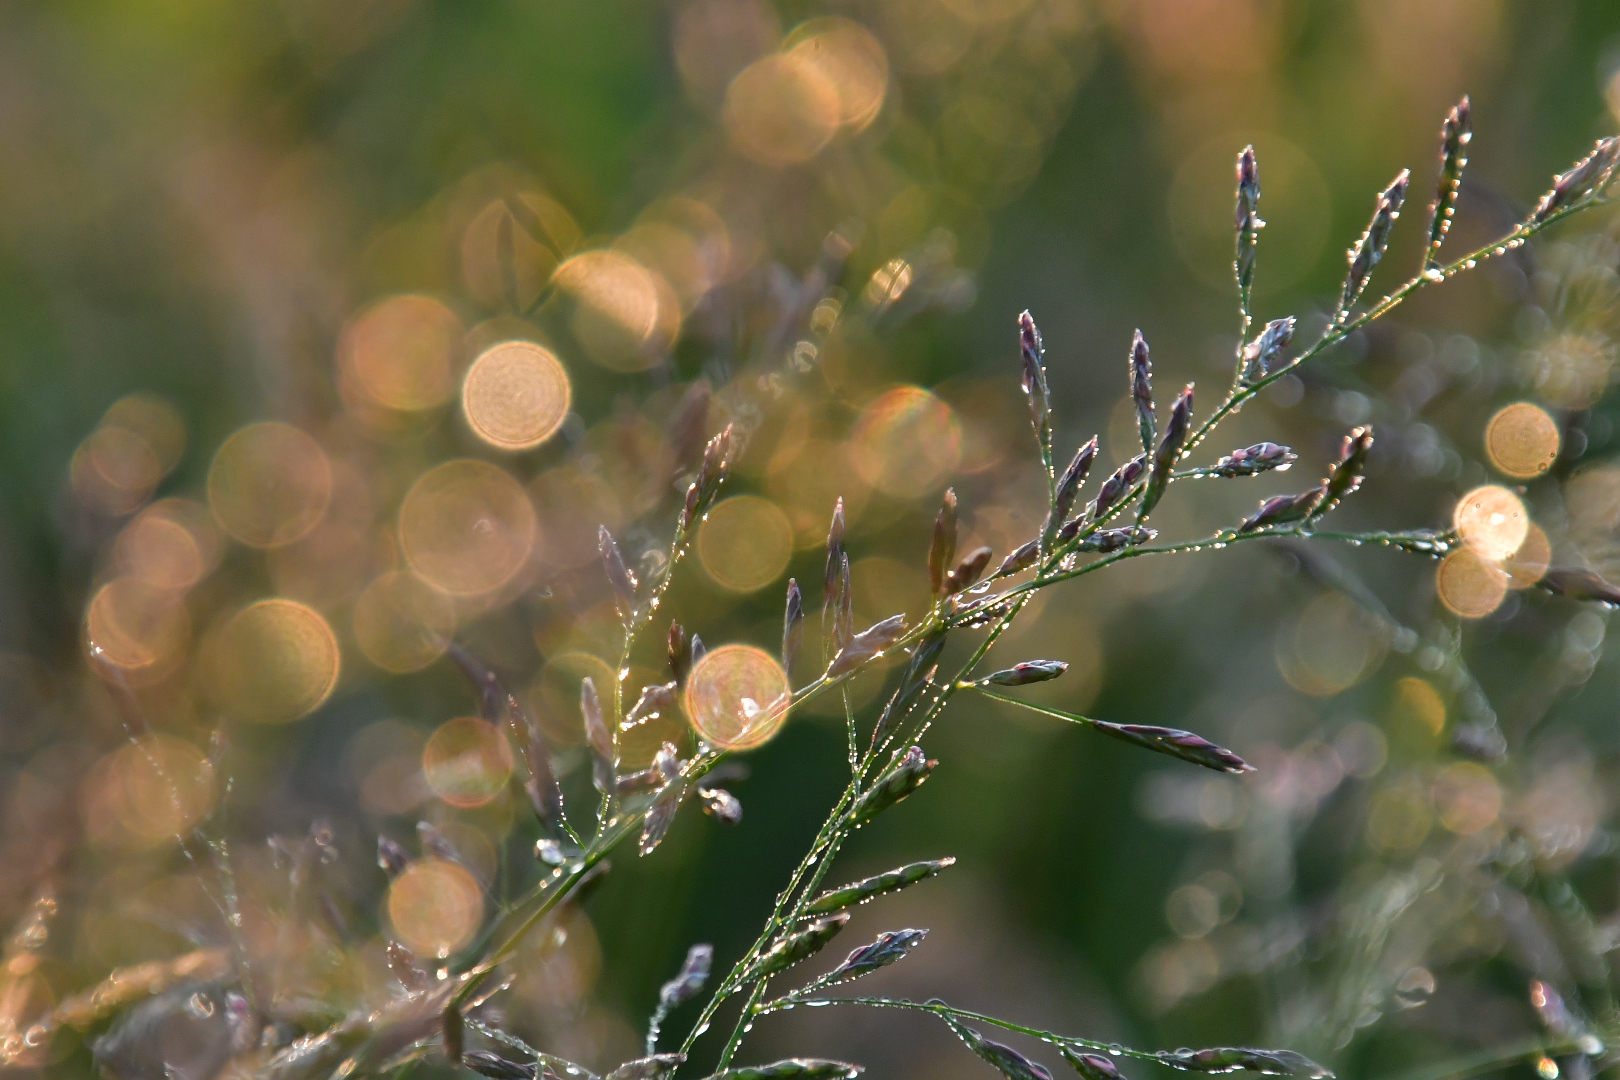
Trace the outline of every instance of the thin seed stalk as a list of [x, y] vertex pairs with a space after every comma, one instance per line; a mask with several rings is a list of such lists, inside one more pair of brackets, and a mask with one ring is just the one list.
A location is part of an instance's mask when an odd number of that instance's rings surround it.
[[1614, 198], [1602, 198], [1583, 202], [1561, 209], [1540, 222], [1522, 223], [1502, 237], [1452, 261], [1432, 269], [1427, 275], [1419, 274], [1360, 314], [1328, 327], [1321, 338], [1286, 366], [1244, 387], [1235, 389], [1188, 438], [1184, 453], [1193, 449], [1212, 433], [1221, 420], [1273, 383], [1362, 327], [1386, 315], [1425, 286], [1441, 282], [1473, 268], [1479, 263], [1520, 245], [1549, 226], [1571, 215], [1590, 208], [1611, 203]]

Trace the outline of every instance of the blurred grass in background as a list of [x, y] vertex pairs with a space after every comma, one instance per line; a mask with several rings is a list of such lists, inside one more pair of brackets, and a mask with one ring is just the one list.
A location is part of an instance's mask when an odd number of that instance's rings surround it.
[[[579, 759], [578, 678], [612, 679], [614, 616], [594, 559], [596, 524], [612, 526], [640, 571], [655, 572], [677, 484], [701, 439], [731, 418], [755, 430], [734, 483], [671, 595], [669, 611], [710, 641], [775, 645], [786, 576], [816, 583], [832, 499], [847, 500], [859, 624], [926, 605], [926, 525], [947, 483], [962, 497], [966, 540], [1005, 553], [1036, 528], [1043, 505], [1017, 386], [1013, 314], [1029, 306], [1046, 334], [1062, 447], [1099, 433], [1109, 468], [1134, 452], [1123, 361], [1134, 326], [1152, 341], [1162, 384], [1225, 385], [1237, 336], [1230, 278], [1232, 158], [1254, 143], [1266, 192], [1256, 314], [1322, 319], [1375, 193], [1403, 165], [1428, 192], [1438, 118], [1466, 91], [1477, 131], [1453, 240], [1460, 252], [1505, 231], [1620, 112], [1620, 8], [1592, 1], [878, 0], [821, 7], [754, 0], [565, 3], [271, 2], [11, 3], [0, 14], [0, 827], [0, 919], [10, 924], [46, 884], [64, 906], [56, 956], [26, 993], [58, 1000], [122, 965], [219, 943], [191, 871], [163, 839], [217, 804], [223, 780], [204, 759], [220, 718], [232, 719], [226, 830], [239, 842], [252, 939], [306, 995], [344, 1009], [378, 985], [383, 882], [369, 855], [378, 830], [411, 842], [417, 817], [435, 820], [497, 896], [521, 796], [439, 798], [420, 768], [427, 739], [474, 702], [414, 628], [452, 632], [524, 692], [568, 762]], [[1423, 878], [1509, 811], [1491, 772], [1449, 776], [1490, 815], [1459, 820], [1427, 778], [1443, 728], [1494, 714], [1516, 754], [1523, 820], [1562, 830], [1548, 857], [1603, 851], [1616, 744], [1602, 614], [1515, 593], [1466, 632], [1482, 690], [1451, 682], [1432, 564], [1383, 552], [1332, 552], [1388, 610], [1371, 618], [1308, 556], [1243, 550], [1136, 565], [1048, 593], [994, 656], [1067, 660], [1069, 676], [1030, 696], [1115, 720], [1196, 728], [1261, 765], [1252, 782], [1205, 778], [989, 704], [959, 703], [934, 735], [937, 779], [849, 852], [850, 875], [949, 852], [959, 866], [859, 922], [935, 929], [891, 986], [1055, 1028], [1148, 1046], [1266, 1041], [1333, 1057], [1332, 1017], [1395, 1013], [1336, 1061], [1351, 1074], [1387, 1073], [1532, 1033], [1520, 943], [1493, 938], [1471, 908], [1434, 903], [1388, 981], [1422, 1004], [1315, 1001], [1320, 923], [1390, 866]], [[1308, 484], [1350, 424], [1372, 421], [1380, 434], [1365, 492], [1342, 512], [1364, 527], [1446, 525], [1457, 494], [1488, 479], [1484, 424], [1498, 406], [1527, 397], [1560, 418], [1563, 456], [1527, 499], [1557, 558], [1602, 567], [1614, 558], [1612, 241], [1568, 233], [1424, 296], [1232, 422], [1231, 446], [1272, 438], [1297, 448]], [[588, 911], [533, 944], [508, 1009], [537, 1040], [587, 1062], [617, 1061], [692, 940], [739, 952], [842, 781], [841, 719], [797, 719], [752, 761], [737, 832], [692, 815], [649, 860], [624, 857]], [[919, 1020], [821, 1012], [760, 1023], [763, 1049], [851, 1057], [882, 1075], [939, 1077], [984, 1069]], [[122, 669], [196, 806], [175, 804], [124, 746], [119, 705], [85, 662], [86, 623], [123, 645]], [[288, 904], [265, 837], [301, 834], [326, 819], [344, 856], [325, 887], [352, 944], [320, 913]], [[1187, 484], [1159, 514], [1166, 534], [1195, 535], [1248, 511], [1264, 490]], [[460, 389], [473, 357], [501, 340], [531, 340], [478, 396]], [[558, 407], [547, 428], [502, 408], [519, 389]], [[1585, 884], [1612, 905], [1614, 866], [1598, 859]], [[1416, 264], [1419, 228], [1406, 221], [1390, 260]], [[681, 725], [669, 717], [631, 750], [645, 759]], [[75, 1049], [50, 1069], [85, 1074], [90, 1059]], [[662, 675], [649, 651], [626, 690]]]

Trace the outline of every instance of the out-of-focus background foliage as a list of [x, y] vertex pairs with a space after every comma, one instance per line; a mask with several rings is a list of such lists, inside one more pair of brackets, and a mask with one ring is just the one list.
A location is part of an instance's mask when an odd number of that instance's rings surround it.
[[[379, 831], [417, 850], [416, 821], [434, 822], [493, 902], [532, 876], [533, 822], [516, 783], [495, 795], [423, 775], [427, 739], [476, 702], [419, 628], [452, 633], [523, 695], [580, 779], [579, 677], [612, 683], [614, 616], [595, 558], [595, 526], [611, 526], [642, 575], [656, 572], [695, 446], [729, 419], [751, 434], [726, 496], [666, 603], [707, 641], [775, 646], [788, 574], [820, 609], [820, 546], [835, 496], [849, 509], [858, 622], [925, 607], [927, 526], [947, 484], [961, 496], [966, 547], [1013, 548], [1039, 524], [1041, 490], [1018, 390], [1014, 314], [1028, 306], [1045, 332], [1062, 448], [1099, 433], [1108, 468], [1133, 453], [1124, 356], [1135, 326], [1151, 341], [1162, 395], [1195, 380], [1204, 412], [1227, 386], [1237, 325], [1230, 278], [1232, 158], [1252, 142], [1265, 188], [1256, 313], [1319, 327], [1378, 189], [1410, 165], [1414, 197], [1376, 290], [1415, 268], [1441, 116], [1466, 91], [1477, 132], [1452, 242], [1460, 252], [1506, 230], [1620, 112], [1620, 7], [1595, 0], [861, 0], [823, 5], [769, 0], [18, 2], [0, 11], [0, 923], [14, 924], [42, 892], [59, 906], [47, 942], [10, 945], [4, 1036], [120, 967], [226, 942], [198, 869], [166, 837], [205, 817], [233, 841], [249, 950], [290, 1012], [350, 1009], [387, 991], [380, 943], [411, 917], [373, 861]], [[1464, 621], [1436, 600], [1434, 563], [1388, 551], [1245, 547], [1132, 565], [1048, 592], [993, 657], [1065, 659], [1068, 676], [1030, 696], [1112, 720], [1195, 728], [1260, 766], [1240, 783], [983, 702], [959, 701], [931, 736], [934, 781], [853, 843], [839, 878], [954, 853], [949, 874], [858, 914], [849, 940], [901, 924], [932, 927], [927, 945], [884, 978], [888, 989], [1133, 1045], [1288, 1044], [1356, 1075], [1389, 1075], [1535, 1035], [1531, 976], [1599, 1014], [1617, 873], [1609, 836], [1617, 734], [1603, 612], [1518, 589]], [[1428, 293], [1237, 416], [1209, 451], [1272, 438], [1300, 451], [1294, 478], [1175, 486], [1155, 521], [1165, 536], [1200, 535], [1316, 477], [1351, 424], [1378, 432], [1367, 485], [1340, 514], [1358, 527], [1445, 527], [1461, 492], [1494, 481], [1484, 424], [1500, 405], [1531, 400], [1560, 423], [1561, 456], [1523, 495], [1554, 562], [1620, 570], [1612, 376], [1617, 251], [1599, 217]], [[527, 949], [503, 1005], [514, 1031], [594, 1066], [632, 1055], [657, 989], [693, 940], [738, 955], [842, 782], [842, 719], [795, 717], [735, 788], [747, 813], [735, 831], [692, 813], [650, 859], [623, 854], [601, 892]], [[761, 1021], [749, 1052], [843, 1055], [894, 1077], [981, 1076], [987, 1068], [923, 1018], [821, 1010]], [[20, 1060], [53, 1075], [90, 1075], [90, 1054], [66, 1034]], [[461, 384], [474, 357], [502, 340], [534, 341], [476, 395]], [[1470, 763], [1447, 748], [1456, 730], [1508, 745], [1506, 762]], [[1587, 936], [1568, 939], [1570, 882], [1595, 910]], [[626, 692], [661, 677], [655, 641], [635, 656]], [[681, 726], [668, 717], [631, 740], [637, 764]], [[557, 427], [536, 449], [516, 391]], [[306, 850], [315, 821], [329, 823], [335, 861]], [[138, 754], [125, 725], [151, 725]]]

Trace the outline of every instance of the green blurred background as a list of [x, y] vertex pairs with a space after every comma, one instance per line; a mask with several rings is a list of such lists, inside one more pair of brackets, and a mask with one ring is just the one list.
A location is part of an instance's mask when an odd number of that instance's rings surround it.
[[[613, 516], [633, 563], [664, 541], [673, 504], [629, 432], [667, 432], [683, 387], [702, 376], [716, 388], [711, 416], [757, 427], [733, 488], [781, 503], [798, 534], [789, 574], [820, 583], [819, 531], [848, 463], [805, 459], [802, 445], [840, 448], [869, 402], [894, 384], [929, 387], [954, 408], [963, 443], [952, 459], [887, 462], [902, 480], [852, 483], [852, 553], [869, 562], [856, 608], [874, 620], [917, 598], [929, 523], [947, 482], [961, 496], [967, 533], [1005, 553], [1038, 523], [1038, 490], [1018, 388], [1014, 315], [1029, 307], [1045, 332], [1061, 447], [1100, 433], [1107, 466], [1130, 456], [1124, 356], [1134, 327], [1152, 342], [1161, 395], [1197, 380], [1202, 414], [1226, 387], [1238, 327], [1230, 273], [1232, 158], [1254, 144], [1265, 190], [1256, 314], [1321, 321], [1376, 194], [1402, 166], [1415, 170], [1411, 207], [1376, 291], [1416, 264], [1440, 118], [1468, 92], [1477, 132], [1453, 241], [1459, 252], [1508, 229], [1620, 111], [1620, 6], [1588, 0], [872, 0], [866, 3], [255, 0], [226, 4], [80, 2], [0, 8], [0, 648], [6, 652], [0, 917], [13, 921], [47, 881], [64, 905], [48, 997], [78, 992], [115, 967], [219, 940], [174, 884], [189, 872], [172, 851], [86, 841], [85, 778], [120, 745], [119, 709], [84, 663], [84, 618], [130, 510], [90, 506], [71, 480], [74, 453], [125, 394], [158, 394], [184, 423], [185, 451], [154, 493], [201, 498], [215, 448], [245, 423], [276, 418], [305, 428], [358, 475], [383, 546], [405, 486], [434, 461], [470, 455], [495, 461], [524, 483], [587, 458], [622, 501]], [[1435, 601], [1433, 563], [1387, 551], [1332, 551], [1333, 564], [1255, 547], [1140, 564], [1054, 590], [992, 658], [1068, 660], [1071, 674], [1034, 697], [1117, 721], [1190, 727], [1247, 755], [1262, 771], [1240, 784], [987, 703], [960, 700], [929, 738], [941, 766], [928, 787], [850, 844], [842, 877], [953, 853], [949, 874], [858, 914], [847, 941], [905, 924], [934, 933], [883, 987], [1140, 1047], [1280, 1042], [1359, 1075], [1389, 1075], [1534, 1033], [1523, 980], [1562, 969], [1479, 907], [1500, 888], [1460, 832], [1378, 839], [1377, 794], [1448, 760], [1443, 740], [1409, 737], [1414, 678], [1438, 685], [1443, 724], [1498, 722], [1518, 763], [1497, 775], [1510, 800], [1579, 789], [1584, 840], [1563, 862], [1601, 915], [1615, 900], [1606, 836], [1616, 673], [1601, 663], [1605, 617], [1518, 592], [1486, 620], [1458, 623]], [[1200, 535], [1317, 476], [1349, 425], [1371, 421], [1380, 436], [1365, 490], [1340, 513], [1357, 527], [1445, 527], [1458, 494], [1489, 479], [1481, 432], [1499, 404], [1534, 399], [1564, 426], [1563, 456], [1525, 497], [1559, 561], [1613, 561], [1613, 505], [1584, 524], [1567, 482], [1609, 455], [1612, 293], [1558, 291], [1581, 268], [1613, 265], [1612, 241], [1579, 224], [1414, 302], [1235, 418], [1212, 451], [1272, 438], [1302, 454], [1292, 478], [1177, 487], [1156, 522], [1167, 536]], [[690, 942], [712, 940], [723, 963], [742, 951], [843, 780], [841, 721], [812, 715], [751, 757], [737, 830], [689, 813], [651, 858], [624, 853], [549, 975], [511, 1006], [514, 1028], [595, 1066], [619, 1061]], [[303, 598], [337, 627], [345, 671], [333, 697], [308, 719], [235, 731], [228, 831], [245, 852], [329, 820], [348, 868], [330, 885], [355, 943], [376, 939], [384, 880], [370, 865], [376, 831], [408, 840], [419, 816], [486, 833], [518, 860], [534, 834], [515, 788], [504, 812], [460, 813], [426, 800], [366, 801], [365, 770], [474, 704], [447, 662], [394, 678], [367, 664], [345, 630], [355, 596], [388, 555], [265, 555], [237, 545], [188, 602], [198, 636], [224, 612], [321, 576]], [[680, 332], [653, 358], [608, 355], [554, 291], [521, 323], [478, 290], [468, 223], [492, 196], [541, 192], [577, 224], [575, 251], [607, 247], [681, 196], [723, 223], [731, 262], [680, 299]], [[573, 415], [541, 449], [503, 456], [476, 441], [451, 407], [372, 424], [337, 386], [343, 328], [371, 304], [405, 292], [436, 297], [479, 342], [528, 336], [555, 349], [573, 384]], [[827, 28], [864, 27], [887, 69], [875, 105], [831, 131], [747, 127], [773, 85], [725, 98], [738, 71]], [[581, 559], [459, 618], [462, 641], [525, 689], [557, 654], [600, 646], [602, 589]], [[924, 1017], [820, 1010], [762, 1021], [748, 1053], [849, 1056], [883, 1077], [981, 1076], [987, 1069]], [[708, 640], [775, 645], [783, 579], [742, 595], [722, 588], [692, 559], [669, 609]], [[1426, 881], [1437, 866], [1455, 872], [1374, 961], [1371, 979], [1329, 939], [1378, 881]], [[151, 692], [154, 725], [205, 748], [219, 712], [185, 675]], [[1536, 349], [1571, 325], [1602, 342], [1600, 372], [1573, 391], [1539, 373]], [[308, 991], [345, 1009], [369, 983], [333, 965]], [[540, 501], [541, 537], [589, 526], [590, 509]], [[809, 310], [829, 287], [850, 316], [819, 335]], [[1444, 678], [1457, 625], [1479, 683]], [[69, 1045], [45, 1070], [86, 1075], [89, 1055]], [[1413, 978], [1422, 1006], [1403, 1010], [1388, 991]]]

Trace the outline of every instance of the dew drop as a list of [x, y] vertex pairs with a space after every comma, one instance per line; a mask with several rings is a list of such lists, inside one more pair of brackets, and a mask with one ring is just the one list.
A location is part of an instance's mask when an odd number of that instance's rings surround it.
[[1111, 1056], [1121, 1056], [1124, 1051], [1123, 1045], [1117, 1043], [1113, 1043], [1108, 1046], [1107, 1051]]
[[1436, 267], [1430, 267], [1423, 272], [1423, 276], [1426, 281], [1433, 282], [1438, 282], [1444, 280], [1444, 275], [1442, 270]]

